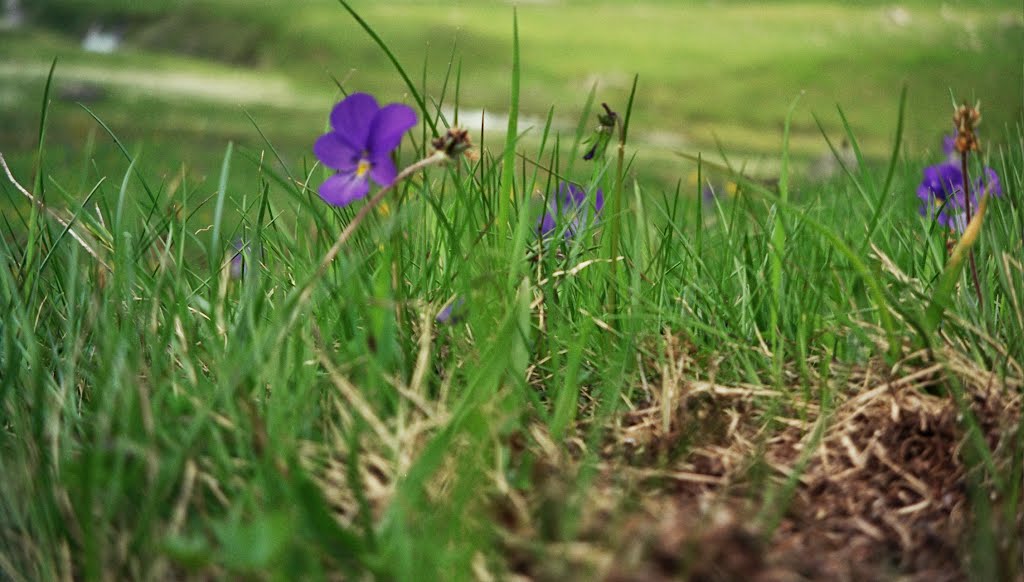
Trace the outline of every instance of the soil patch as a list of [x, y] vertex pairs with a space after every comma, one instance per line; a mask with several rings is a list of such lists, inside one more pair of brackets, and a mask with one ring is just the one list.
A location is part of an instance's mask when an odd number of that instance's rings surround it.
[[[1008, 475], [1021, 417], [1021, 378], [997, 377], [953, 352], [943, 354], [943, 363], [922, 363], [920, 353], [891, 368], [879, 363], [843, 372], [844, 384], [833, 387], [832, 405], [789, 407], [767, 421], [756, 412], [781, 394], [756, 386], [727, 386], [688, 380], [666, 368], [651, 384], [649, 407], [628, 412], [604, 454], [611, 455], [590, 494], [592, 511], [585, 518], [576, 552], [588, 575], [614, 581], [667, 580], [960, 580], [969, 578], [969, 544], [973, 524], [971, 490], [983, 491], [999, 514], [1007, 514], [992, 475]], [[1024, 570], [1016, 540], [1022, 539], [1022, 515], [1011, 524], [993, 524], [1008, 572]], [[986, 462], [976, 446], [983, 441], [991, 457]], [[533, 578], [547, 578], [542, 571], [519, 571]], [[629, 499], [643, 501], [626, 510]], [[536, 557], [542, 562], [558, 556]], [[685, 452], [675, 451], [683, 441]]]

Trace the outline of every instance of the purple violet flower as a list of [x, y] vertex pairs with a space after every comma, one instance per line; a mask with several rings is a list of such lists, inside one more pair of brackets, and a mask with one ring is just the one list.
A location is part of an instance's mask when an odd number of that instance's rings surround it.
[[701, 195], [705, 204], [712, 204], [717, 197], [717, 193], [715, 188], [709, 181], [705, 181], [701, 188]]
[[245, 244], [241, 239], [236, 239], [233, 243], [233, 247], [235, 251], [230, 261], [229, 272], [230, 279], [240, 279], [245, 276], [246, 270], [245, 255], [249, 254]]
[[449, 324], [453, 325], [461, 322], [464, 314], [464, 308], [465, 301], [464, 297], [458, 296], [441, 310], [436, 316], [435, 321], [440, 324]]
[[576, 183], [560, 182], [556, 193], [550, 201], [550, 210], [544, 214], [538, 224], [537, 228], [541, 237], [548, 237], [556, 228], [560, 217], [568, 217], [568, 223], [564, 235], [567, 240], [573, 237], [588, 224], [596, 224], [603, 209], [603, 193], [600, 188], [596, 189], [593, 209], [596, 213], [591, 221], [589, 217], [591, 207], [586, 191]]
[[[935, 165], [926, 167], [923, 172], [924, 178], [916, 191], [921, 203], [919, 214], [932, 217], [942, 226], [961, 232], [966, 228], [966, 198], [963, 188], [963, 176], [960, 160], [952, 160]], [[992, 168], [985, 167], [982, 175], [971, 181], [971, 208], [977, 208], [980, 198], [984, 194], [995, 196], [1002, 196], [1001, 184], [998, 176]]]
[[406, 105], [395, 103], [380, 107], [373, 96], [363, 93], [353, 93], [336, 105], [329, 116], [332, 130], [318, 138], [313, 147], [314, 153], [324, 165], [338, 171], [335, 175], [327, 179], [319, 188], [319, 194], [327, 203], [338, 206], [344, 206], [365, 196], [369, 190], [368, 177], [381, 186], [389, 186], [395, 179], [398, 173], [390, 154], [398, 147], [404, 134], [418, 122], [415, 111]]
[[943, 147], [942, 145], [943, 152], [947, 157], [947, 159], [951, 162], [959, 159], [959, 155], [955, 151], [955, 145], [957, 134], [955, 127], [953, 133], [943, 136]]

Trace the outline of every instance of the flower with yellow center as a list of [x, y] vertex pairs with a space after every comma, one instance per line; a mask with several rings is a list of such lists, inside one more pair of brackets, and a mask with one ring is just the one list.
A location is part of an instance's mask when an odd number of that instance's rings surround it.
[[415, 111], [406, 105], [395, 103], [380, 107], [372, 96], [364, 93], [354, 93], [335, 106], [330, 115], [332, 130], [318, 138], [312, 150], [324, 166], [334, 169], [336, 173], [320, 185], [319, 194], [329, 205], [344, 206], [367, 195], [371, 180], [382, 186], [389, 186], [398, 174], [391, 155], [398, 146], [405, 133], [417, 123]]

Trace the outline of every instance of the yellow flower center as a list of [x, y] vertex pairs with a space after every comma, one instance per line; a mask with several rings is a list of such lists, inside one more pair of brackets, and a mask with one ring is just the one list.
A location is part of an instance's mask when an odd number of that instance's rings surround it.
[[358, 164], [355, 172], [357, 177], [362, 178], [370, 170], [371, 166], [370, 162], [365, 159], [361, 159]]

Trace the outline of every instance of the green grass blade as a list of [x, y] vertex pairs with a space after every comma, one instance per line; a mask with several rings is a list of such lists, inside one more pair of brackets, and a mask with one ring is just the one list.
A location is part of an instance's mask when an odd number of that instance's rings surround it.
[[220, 258], [221, 233], [224, 214], [224, 209], [228, 186], [233, 148], [233, 143], [229, 141], [223, 160], [218, 185], [217, 195], [213, 219], [213, 227], [210, 245], [209, 257], [212, 269], [216, 270], [220, 268]]
[[390, 48], [369, 24], [352, 8], [347, 0], [337, 0], [341, 5], [364, 30], [385, 54], [405, 83], [413, 98], [416, 102], [422, 114], [424, 121], [429, 125], [434, 136], [439, 136], [437, 128], [423, 97]]
[[[83, 104], [77, 104], [90, 115], [103, 129], [114, 142], [118, 149], [129, 163], [132, 164], [136, 161], [136, 157], [130, 154], [124, 144], [108, 125], [93, 111]], [[157, 196], [147, 182], [141, 172], [137, 164], [135, 168], [135, 173], [141, 185], [149, 198], [149, 202], [154, 206], [157, 201]]]
[[[859, 142], [841, 106], [837, 105], [837, 111], [839, 116], [848, 141], [854, 153], [859, 168], [863, 169], [866, 168], [865, 161]], [[870, 180], [870, 174], [863, 174], [866, 178]]]
[[[898, 355], [901, 347], [885, 290], [879, 281], [877, 276], [851, 247], [832, 229], [811, 217], [806, 215], [798, 208], [784, 202], [769, 190], [756, 182], [723, 166], [704, 161], [705, 166], [715, 169], [734, 178], [738, 182], [764, 198], [777, 203], [780, 208], [797, 216], [809, 227], [824, 237], [848, 260], [865, 285], [877, 309], [880, 321], [889, 341], [890, 358], [895, 359]], [[698, 157], [677, 151], [677, 155], [694, 162], [698, 161]]]
[[[883, 183], [881, 194], [883, 197], [887, 196], [893, 181], [901, 147], [902, 145], [908, 89], [905, 84], [901, 90], [900, 94], [897, 119], [896, 134], [894, 138], [893, 147]], [[871, 230], [869, 228], [869, 239]]]
[[981, 198], [976, 214], [972, 218], [959, 242], [955, 246], [946, 265], [935, 287], [930, 301], [925, 311], [926, 315], [925, 320], [929, 332], [934, 332], [938, 327], [944, 313], [952, 303], [952, 298], [956, 291], [965, 262], [972, 248], [978, 240], [989, 200], [987, 196]]
[[880, 222], [887, 201], [891, 199], [889, 192], [894, 177], [902, 142], [907, 96], [907, 89], [905, 85], [901, 91], [898, 110], [897, 124], [893, 147], [882, 188], [878, 194], [874, 212], [869, 222], [865, 241], [860, 249], [863, 253], [871, 241], [872, 237]]
[[[514, 190], [515, 165], [520, 93], [520, 54], [517, 10], [513, 9], [513, 57], [511, 75], [510, 102], [507, 127], [502, 162], [501, 188], [499, 192], [499, 202], [498, 225], [499, 229], [504, 229], [508, 223]], [[526, 199], [518, 201], [521, 204], [526, 204]]]
[[[780, 319], [784, 306], [783, 262], [786, 252], [786, 228], [780, 212], [775, 212], [772, 234], [772, 246], [770, 280], [770, 286], [773, 297], [770, 312], [770, 335], [775, 366], [776, 381], [782, 383], [782, 367], [784, 363], [784, 348], [780, 326]], [[793, 116], [800, 99], [799, 95], [790, 105], [785, 120], [783, 135], [781, 167], [779, 181], [779, 197], [783, 204], [789, 202], [789, 165], [790, 161], [789, 142]]]

